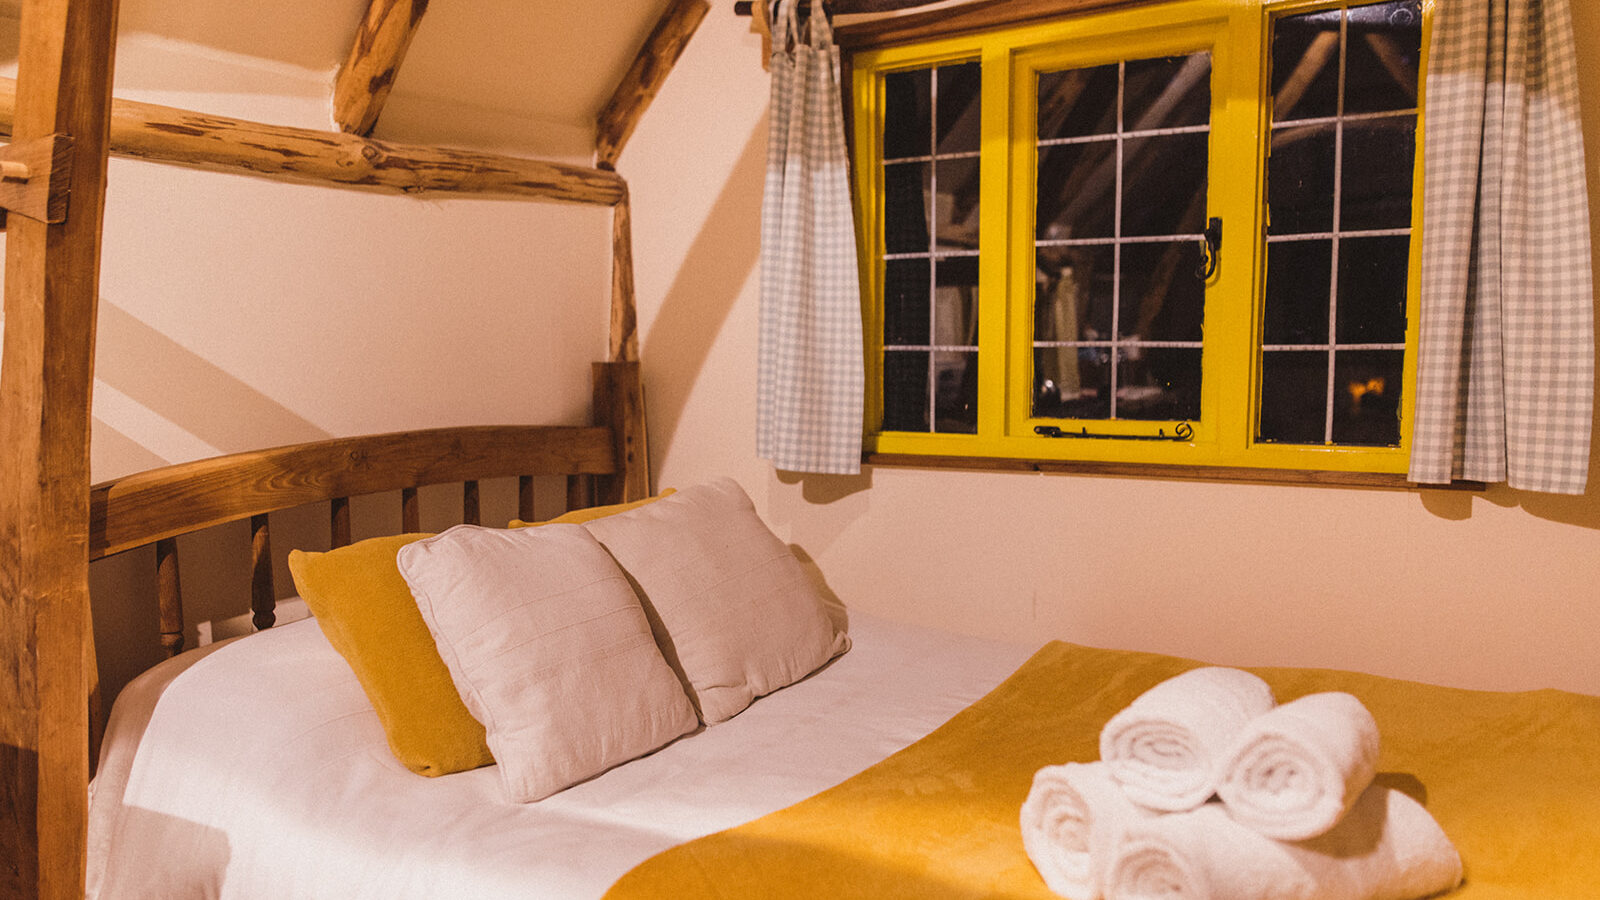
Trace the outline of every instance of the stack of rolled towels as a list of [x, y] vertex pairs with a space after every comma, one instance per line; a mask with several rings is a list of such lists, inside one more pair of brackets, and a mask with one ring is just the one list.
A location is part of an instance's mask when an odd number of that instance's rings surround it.
[[1038, 771], [1020, 815], [1025, 850], [1052, 892], [1076, 900], [1414, 900], [1450, 890], [1462, 881], [1462, 863], [1456, 850], [1429, 812], [1406, 794], [1374, 783], [1380, 738], [1374, 717], [1354, 695], [1320, 692], [1278, 706], [1267, 683], [1241, 670], [1215, 667], [1192, 670], [1153, 687], [1108, 722], [1100, 734], [1100, 763], [1052, 765]]

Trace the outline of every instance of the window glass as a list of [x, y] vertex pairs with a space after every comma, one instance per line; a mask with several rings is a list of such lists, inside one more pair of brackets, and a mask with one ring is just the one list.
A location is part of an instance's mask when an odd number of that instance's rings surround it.
[[1272, 20], [1273, 109], [1267, 170], [1267, 250], [1257, 439], [1268, 442], [1392, 447], [1400, 443], [1400, 395], [1404, 369], [1422, 9], [1416, 0], [1393, 0], [1382, 3], [1278, 17]]
[[883, 429], [889, 431], [974, 433], [977, 421], [977, 269], [980, 211], [981, 67], [974, 61], [884, 74], [883, 163]]
[[1205, 52], [1040, 73], [1038, 78], [1033, 411], [1034, 417], [1137, 420], [1196, 419], [1199, 415], [1201, 343], [1205, 288], [1196, 273], [1207, 208], [1211, 57]]

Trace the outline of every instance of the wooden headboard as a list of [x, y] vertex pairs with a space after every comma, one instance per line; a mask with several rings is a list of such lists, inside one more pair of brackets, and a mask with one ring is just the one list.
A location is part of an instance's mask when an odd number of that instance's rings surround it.
[[439, 484], [462, 483], [462, 522], [479, 523], [479, 480], [517, 476], [519, 517], [534, 520], [534, 478], [565, 475], [567, 509], [639, 499], [649, 494], [641, 389], [637, 362], [595, 363], [594, 426], [483, 426], [444, 428], [334, 439], [228, 455], [146, 471], [93, 486], [90, 498], [89, 557], [93, 560], [155, 544], [161, 643], [169, 657], [182, 649], [185, 628], [176, 538], [184, 534], [249, 519], [251, 535], [250, 609], [257, 629], [272, 627], [276, 600], [268, 514], [315, 503], [328, 503], [331, 547], [351, 543], [349, 501], [356, 496], [399, 491], [402, 532], [421, 530], [417, 488]]

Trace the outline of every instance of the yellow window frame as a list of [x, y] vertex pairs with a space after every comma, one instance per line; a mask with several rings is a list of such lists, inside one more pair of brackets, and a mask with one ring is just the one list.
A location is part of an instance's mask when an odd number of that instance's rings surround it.
[[[982, 64], [978, 308], [978, 417], [976, 435], [866, 430], [868, 454], [1241, 468], [1272, 468], [1361, 473], [1404, 473], [1411, 437], [1420, 260], [1422, 135], [1418, 120], [1400, 441], [1396, 447], [1298, 445], [1256, 441], [1264, 284], [1265, 166], [1270, 130], [1269, 39], [1272, 17], [1361, 4], [1359, 0], [1176, 0], [1172, 2], [860, 52], [852, 56], [852, 95], [867, 377], [866, 421], [881, 423], [883, 410], [883, 175], [881, 139], [885, 73], [974, 61]], [[1036, 182], [1036, 72], [1200, 51], [1212, 54], [1208, 216], [1224, 218], [1221, 264], [1206, 291], [1200, 418], [1185, 442], [1063, 439], [1037, 436], [1035, 425], [1051, 424], [1103, 434], [1148, 435], [1172, 430], [1176, 422], [1044, 419], [1032, 416], [1033, 244]], [[1424, 0], [1424, 49], [1433, 2]], [[1419, 76], [1419, 111], [1426, 85]]]

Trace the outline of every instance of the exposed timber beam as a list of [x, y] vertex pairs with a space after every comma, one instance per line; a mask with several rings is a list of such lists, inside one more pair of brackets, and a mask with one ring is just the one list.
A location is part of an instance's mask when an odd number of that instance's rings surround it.
[[597, 117], [596, 164], [602, 168], [613, 168], [638, 121], [658, 92], [684, 48], [709, 10], [708, 0], [672, 0], [645, 41], [637, 57]]
[[[114, 100], [111, 109], [110, 146], [112, 154], [226, 172], [242, 172], [280, 179], [413, 193], [436, 191], [531, 197], [611, 206], [626, 194], [625, 182], [615, 173], [579, 166], [461, 150], [390, 143], [341, 133], [273, 125], [124, 100]], [[0, 78], [0, 132], [11, 132], [17, 104], [16, 81]]]
[[371, 132], [391, 91], [396, 74], [428, 5], [428, 0], [372, 0], [349, 54], [336, 79], [334, 93], [334, 119], [343, 132], [365, 136]]
[[[70, 198], [64, 217], [53, 225], [27, 214], [9, 216], [5, 253], [3, 352], [0, 356], [0, 684], [0, 897], [82, 900], [85, 890], [90, 698], [96, 689], [88, 585], [89, 423], [117, 0], [23, 0], [12, 132], [21, 146], [63, 135], [71, 141], [70, 171], [52, 165], [52, 173], [65, 178]], [[50, 177], [26, 162], [28, 179]]]

